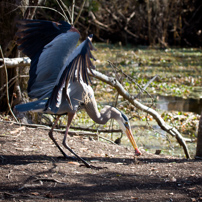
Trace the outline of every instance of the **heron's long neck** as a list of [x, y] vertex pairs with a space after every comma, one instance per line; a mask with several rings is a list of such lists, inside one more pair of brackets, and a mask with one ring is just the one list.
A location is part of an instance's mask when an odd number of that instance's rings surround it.
[[115, 112], [119, 110], [116, 110], [116, 108], [110, 106], [106, 106], [99, 112], [97, 108], [97, 105], [92, 104], [88, 105], [87, 103], [86, 107], [86, 111], [90, 117], [94, 121], [99, 124], [106, 124], [108, 120], [114, 118], [112, 119], [116, 119], [116, 115], [117, 113]]

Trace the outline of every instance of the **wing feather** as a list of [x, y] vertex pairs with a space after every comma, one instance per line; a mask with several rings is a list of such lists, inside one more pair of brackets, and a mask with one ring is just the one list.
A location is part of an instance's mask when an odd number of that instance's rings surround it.
[[[52, 111], [57, 114], [57, 110], [58, 110], [61, 103], [62, 98], [56, 102], [55, 97], [56, 96], [62, 92], [65, 87], [67, 92], [67, 89], [69, 82], [81, 82], [81, 81], [87, 84], [88, 86], [88, 81], [90, 81], [90, 78], [88, 73], [88, 69], [92, 72], [91, 68], [95, 68], [94, 67], [90, 59], [91, 58], [95, 60], [95, 59], [89, 51], [94, 50], [94, 49], [91, 42], [90, 41], [88, 37], [87, 39], [80, 44], [73, 52], [68, 58], [65, 64], [59, 74], [56, 83], [56, 85], [47, 103], [46, 108], [47, 109]], [[66, 93], [68, 102], [70, 102], [69, 103], [71, 107], [71, 99], [68, 94], [68, 93]], [[66, 82], [65, 86], [64, 82]]]
[[28, 84], [28, 94], [31, 98], [35, 98], [42, 99], [46, 97], [50, 97], [53, 88], [54, 88], [58, 75], [62, 68], [69, 55], [75, 48], [80, 36], [80, 34], [74, 30], [75, 31], [71, 31], [72, 28], [71, 25], [66, 22], [54, 22], [42, 20], [22, 20], [18, 22], [18, 31], [16, 34], [19, 38], [17, 42], [19, 46], [18, 48], [25, 54], [31, 58], [30, 76]]

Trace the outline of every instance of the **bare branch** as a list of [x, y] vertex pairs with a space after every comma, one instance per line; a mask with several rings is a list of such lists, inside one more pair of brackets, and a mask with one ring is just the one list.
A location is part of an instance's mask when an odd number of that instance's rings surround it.
[[132, 104], [139, 109], [153, 116], [153, 117], [161, 128], [161, 129], [165, 131], [176, 138], [179, 144], [183, 147], [185, 154], [187, 158], [190, 158], [190, 156], [186, 143], [184, 139], [178, 131], [177, 129], [170, 126], [164, 122], [164, 121], [158, 113], [153, 109], [142, 104], [133, 98], [124, 88], [115, 78], [111, 77], [109, 77], [95, 70], [93, 70], [94, 77], [114, 87], [119, 93], [121, 95], [126, 99]]
[[89, 13], [92, 18], [94, 23], [100, 27], [103, 28], [108, 29], [110, 28], [106, 25], [98, 21], [92, 11], [89, 12]]
[[[29, 66], [31, 62], [30, 58], [28, 57], [23, 57], [21, 58], [0, 58], [0, 62], [4, 62], [4, 64], [5, 64], [7, 68], [13, 68], [19, 66]], [[4, 65], [2, 65], [1, 64], [0, 69], [4, 67]]]
[[76, 23], [77, 23], [80, 16], [83, 10], [86, 0], [83, 0], [83, 2], [81, 6], [78, 14], [76, 19], [74, 23], [74, 27]]
[[[44, 6], [28, 6], [31, 8], [39, 8], [48, 9], [54, 11], [59, 14], [65, 19], [67, 18], [60, 12], [53, 8]], [[25, 8], [23, 7], [27, 8], [27, 6], [17, 6], [19, 7], [17, 8], [21, 7]]]
[[[64, 9], [66, 10], [68, 14], [70, 19], [71, 19], [71, 15], [70, 11], [67, 6], [66, 6], [62, 0], [59, 0]], [[70, 23], [70, 21], [68, 20], [69, 25]]]
[[0, 50], [2, 57], [4, 65], [6, 80], [6, 88], [7, 102], [8, 107], [10, 112], [16, 121], [17, 123], [18, 121], [13, 112], [10, 105], [9, 100], [9, 96], [8, 81], [8, 75], [6, 65], [4, 61], [4, 57], [3, 52], [1, 47], [0, 45]]
[[64, 10], [58, 0], [55, 1], [58, 3], [58, 4], [63, 13], [65, 17], [65, 20], [69, 23], [70, 23], [68, 18]]
[[71, 23], [73, 26], [74, 18], [74, 12], [75, 4], [75, 0], [73, 0], [72, 5], [72, 12]]

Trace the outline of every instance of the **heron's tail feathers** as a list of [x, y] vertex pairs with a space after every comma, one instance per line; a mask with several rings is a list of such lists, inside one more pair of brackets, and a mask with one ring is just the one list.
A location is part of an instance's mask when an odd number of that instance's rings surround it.
[[15, 108], [17, 111], [22, 112], [30, 111], [41, 112], [45, 109], [45, 107], [47, 100], [38, 100], [36, 101], [24, 104], [16, 105]]

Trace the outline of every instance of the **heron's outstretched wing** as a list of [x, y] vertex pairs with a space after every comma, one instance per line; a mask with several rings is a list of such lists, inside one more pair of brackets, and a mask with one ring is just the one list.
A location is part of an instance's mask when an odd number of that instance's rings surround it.
[[80, 36], [79, 32], [69, 24], [65, 22], [58, 23], [49, 21], [41, 20], [23, 20], [19, 22], [18, 27], [19, 29], [16, 35], [19, 37], [18, 42], [20, 50], [25, 54], [31, 58], [30, 76], [28, 86], [28, 93], [31, 98], [35, 98], [42, 99], [46, 97], [49, 97], [54, 87], [59, 73], [68, 57], [72, 52], [75, 48]]
[[[72, 105], [70, 97], [71, 88], [67, 88], [70, 81], [77, 82], [85, 83], [88, 85], [88, 81], [90, 81], [88, 70], [93, 74], [92, 69], [94, 69], [95, 68], [91, 62], [91, 58], [95, 60], [95, 59], [91, 53], [91, 50], [95, 50], [94, 49], [91, 42], [92, 36], [91, 34], [89, 37], [78, 46], [68, 58], [62, 69], [59, 74], [55, 86], [47, 104], [47, 108], [56, 113], [61, 104], [61, 102], [63, 94], [63, 90], [66, 90], [67, 101], [68, 101], [70, 106], [72, 107]], [[83, 93], [78, 91], [77, 93]]]

